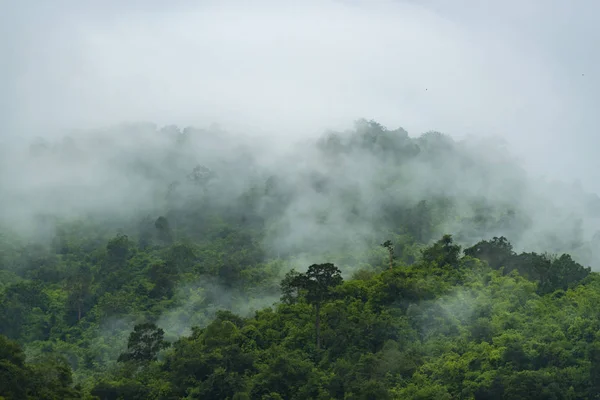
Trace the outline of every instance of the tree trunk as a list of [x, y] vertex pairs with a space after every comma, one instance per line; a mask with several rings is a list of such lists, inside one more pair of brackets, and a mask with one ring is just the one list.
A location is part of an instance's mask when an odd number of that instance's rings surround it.
[[321, 343], [320, 332], [320, 305], [318, 302], [315, 306], [316, 312], [315, 329], [316, 327], [316, 344], [317, 350], [320, 350]]

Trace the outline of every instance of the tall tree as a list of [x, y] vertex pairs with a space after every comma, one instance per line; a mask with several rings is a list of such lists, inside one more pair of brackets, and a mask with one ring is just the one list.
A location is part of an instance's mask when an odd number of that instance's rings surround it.
[[84, 311], [85, 305], [88, 301], [87, 301], [90, 296], [90, 289], [93, 277], [90, 267], [87, 265], [79, 265], [81, 266], [74, 267], [71, 273], [66, 280], [66, 287], [69, 292], [69, 302], [70, 306], [76, 309], [77, 321], [81, 320]]
[[393, 267], [393, 262], [395, 257], [394, 254], [394, 249], [391, 241], [389, 239], [382, 244], [380, 245], [383, 247], [388, 251], [389, 257], [389, 265], [390, 271]]
[[298, 296], [303, 296], [309, 304], [313, 305], [315, 312], [315, 320], [316, 342], [317, 349], [321, 348], [320, 323], [320, 312], [322, 304], [333, 297], [333, 288], [341, 284], [343, 281], [340, 270], [332, 263], [326, 263], [322, 264], [314, 264], [309, 267], [306, 273], [302, 274], [292, 271], [286, 275], [282, 283], [283, 300], [288, 301]]

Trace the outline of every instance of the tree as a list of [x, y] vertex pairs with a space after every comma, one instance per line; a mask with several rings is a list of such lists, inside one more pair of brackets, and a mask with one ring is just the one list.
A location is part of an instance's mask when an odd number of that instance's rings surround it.
[[30, 386], [30, 372], [25, 364], [25, 356], [18, 343], [13, 341], [0, 334], [0, 398], [6, 397], [8, 399], [23, 399], [28, 398], [26, 394], [28, 386]]
[[0, 333], [7, 336], [12, 339], [22, 341], [45, 340], [49, 332], [48, 320], [45, 315], [48, 311], [50, 300], [41, 282], [21, 281], [8, 286], [0, 294]]
[[172, 231], [170, 225], [168, 221], [164, 216], [159, 216], [155, 222], [155, 227], [158, 232], [158, 237], [163, 243], [167, 244], [171, 244], [173, 240]]
[[408, 214], [405, 223], [408, 232], [420, 242], [424, 243], [428, 241], [432, 238], [434, 225], [433, 220], [432, 208], [428, 201], [424, 200], [421, 200], [413, 207], [408, 210]]
[[81, 399], [80, 392], [72, 387], [72, 380], [71, 369], [65, 359], [52, 353], [46, 353], [30, 364], [26, 363], [23, 351], [17, 342], [11, 340], [0, 334], [0, 399]]
[[106, 247], [107, 253], [107, 259], [110, 263], [114, 263], [120, 266], [125, 262], [129, 254], [131, 244], [127, 235], [119, 234], [109, 241]]
[[66, 285], [69, 292], [69, 303], [76, 311], [77, 317], [77, 321], [81, 320], [84, 310], [85, 305], [89, 302], [90, 292], [93, 276], [90, 267], [86, 265], [73, 267], [73, 270], [66, 280]]
[[393, 262], [395, 257], [394, 254], [394, 249], [391, 241], [389, 239], [382, 244], [380, 245], [385, 248], [386, 248], [389, 254], [389, 261], [390, 271], [393, 267]]
[[490, 267], [494, 269], [498, 269], [502, 267], [507, 267], [507, 263], [515, 256], [512, 245], [504, 236], [500, 237], [495, 237], [490, 241], [481, 241], [471, 247], [464, 250], [465, 255], [480, 259], [487, 262]]
[[132, 253], [132, 244], [127, 235], [119, 234], [107, 242], [106, 251], [106, 257], [102, 266], [102, 286], [107, 291], [113, 291], [119, 289], [125, 281], [124, 274], [128, 271], [126, 267], [129, 259]]
[[422, 255], [424, 261], [428, 263], [437, 263], [438, 267], [451, 266], [457, 267], [461, 248], [459, 245], [455, 245], [451, 235], [446, 234], [429, 248], [423, 250]]
[[154, 285], [149, 294], [152, 298], [158, 299], [163, 297], [170, 298], [172, 297], [177, 280], [177, 271], [176, 267], [173, 263], [161, 261], [152, 264], [149, 269], [148, 273], [150, 280]]
[[189, 181], [198, 186], [202, 187], [206, 195], [207, 190], [207, 186], [210, 182], [216, 178], [216, 173], [207, 167], [202, 165], [197, 165], [187, 177]]
[[285, 303], [292, 304], [300, 295], [300, 291], [301, 289], [299, 283], [301, 278], [301, 274], [294, 270], [290, 270], [284, 277], [280, 284], [281, 290], [281, 300]]
[[589, 373], [590, 387], [591, 391], [595, 394], [600, 392], [600, 346], [596, 343], [591, 346], [589, 352], [590, 368]]
[[121, 362], [131, 361], [138, 362], [144, 362], [155, 361], [160, 350], [167, 348], [170, 344], [164, 341], [164, 333], [163, 329], [159, 328], [153, 323], [145, 323], [136, 325], [133, 332], [129, 335], [127, 351], [119, 356], [118, 361]]
[[334, 265], [330, 263], [314, 264], [309, 267], [306, 273], [302, 274], [292, 271], [288, 273], [282, 282], [283, 301], [289, 301], [300, 295], [304, 297], [306, 301], [314, 307], [315, 313], [316, 346], [319, 350], [321, 344], [320, 329], [320, 312], [322, 304], [333, 297], [333, 288], [340, 285], [343, 281], [340, 270]]
[[73, 387], [72, 371], [70, 366], [65, 358], [59, 355], [50, 353], [51, 354], [43, 354], [31, 364], [31, 373], [32, 384], [30, 399], [50, 399], [73, 400], [81, 398], [81, 394], [77, 387]]

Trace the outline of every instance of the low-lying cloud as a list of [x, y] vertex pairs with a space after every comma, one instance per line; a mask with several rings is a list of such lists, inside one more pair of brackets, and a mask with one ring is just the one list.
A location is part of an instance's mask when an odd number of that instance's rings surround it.
[[274, 140], [287, 141], [290, 136], [305, 137], [329, 128], [339, 129], [358, 117], [374, 118], [388, 126], [401, 126], [414, 133], [435, 129], [454, 135], [500, 135], [510, 141], [514, 151], [524, 158], [529, 168], [595, 185], [593, 146], [595, 121], [592, 105], [600, 82], [594, 75], [597, 58], [590, 49], [598, 35], [592, 28], [590, 17], [599, 6], [590, 0], [574, 3], [533, 1], [526, 4], [514, 1], [475, 5], [469, 2], [361, 1], [248, 2], [185, 1], [79, 2], [64, 0], [47, 5], [25, 1], [8, 4], [2, 20], [6, 34], [0, 43], [7, 53], [1, 71], [4, 136], [44, 136], [65, 128], [83, 128], [129, 121], [152, 121], [160, 124], [205, 125], [216, 121], [229, 128], [268, 132]]

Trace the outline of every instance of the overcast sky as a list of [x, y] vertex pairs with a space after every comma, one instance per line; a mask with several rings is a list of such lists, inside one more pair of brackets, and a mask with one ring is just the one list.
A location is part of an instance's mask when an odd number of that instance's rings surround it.
[[159, 124], [204, 125], [217, 121], [226, 127], [251, 126], [278, 133], [280, 140], [319, 133], [327, 128], [349, 127], [359, 117], [373, 118], [391, 128], [402, 126], [412, 135], [434, 129], [458, 137], [469, 135], [500, 135], [533, 171], [568, 179], [579, 179], [586, 187], [600, 192], [600, 158], [595, 156], [600, 144], [597, 128], [600, 117], [600, 29], [592, 28], [600, 10], [600, 1], [528, 0], [479, 1], [475, 0], [320, 1], [145, 1], [0, 0], [0, 116], [3, 121], [2, 139], [50, 134], [64, 128], [110, 124], [128, 120], [149, 120]]

